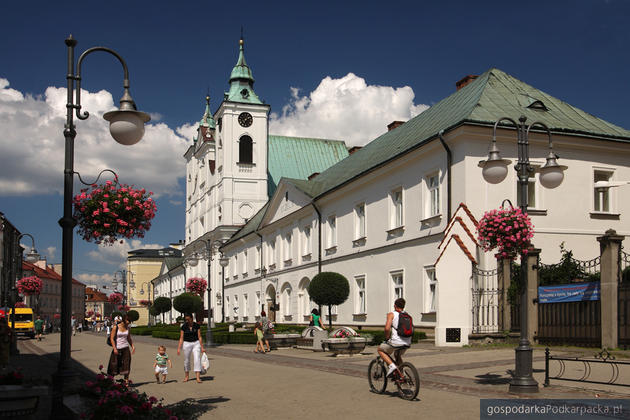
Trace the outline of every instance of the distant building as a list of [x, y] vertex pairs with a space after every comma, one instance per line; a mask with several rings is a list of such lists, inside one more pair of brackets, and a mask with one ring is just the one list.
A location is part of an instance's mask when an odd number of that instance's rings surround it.
[[[53, 266], [47, 264], [46, 259], [43, 259], [33, 264], [23, 261], [22, 264], [23, 276], [38, 276], [42, 281], [42, 289], [39, 296], [29, 296], [26, 300], [27, 305], [30, 306], [45, 319], [54, 320], [54, 314], [61, 314], [61, 275], [55, 270]], [[78, 320], [83, 320], [85, 315], [86, 291], [86, 285], [72, 278], [72, 304], [71, 308], [72, 315]]]
[[[106, 294], [93, 287], [85, 287], [85, 311], [86, 313], [85, 317], [89, 319], [92, 317], [96, 320], [102, 320], [106, 317], [110, 317], [115, 307], [110, 303]], [[90, 311], [94, 313], [90, 318], [87, 314]]]
[[153, 285], [152, 280], [158, 276], [163, 265], [163, 261], [167, 258], [181, 258], [182, 254], [181, 250], [171, 246], [171, 247], [160, 249], [139, 249], [128, 252], [127, 265], [127, 300], [126, 304], [132, 309], [138, 311], [140, 317], [135, 323], [139, 325], [148, 325], [149, 319], [148, 308], [140, 304], [140, 301], [145, 300], [153, 301]]
[[19, 244], [18, 238], [21, 232], [0, 212], [0, 306], [7, 307], [11, 305], [12, 301], [11, 294], [16, 281], [21, 277], [21, 268], [20, 261], [22, 257], [22, 248]]
[[[168, 257], [163, 260], [159, 275], [153, 279], [154, 295], [154, 299], [160, 297], [167, 297], [172, 300], [173, 298], [186, 291], [186, 281], [185, 268], [183, 263], [184, 259], [181, 257]], [[156, 317], [156, 321], [170, 324], [175, 322], [177, 317], [182, 315], [172, 308], [163, 315]]]

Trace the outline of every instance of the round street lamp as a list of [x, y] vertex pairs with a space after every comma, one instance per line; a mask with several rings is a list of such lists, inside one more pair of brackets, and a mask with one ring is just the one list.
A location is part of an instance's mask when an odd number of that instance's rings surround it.
[[[534, 172], [529, 159], [529, 134], [532, 127], [540, 126], [547, 132], [548, 138], [549, 152], [544, 166], [538, 170], [540, 182], [545, 188], [556, 188], [562, 183], [567, 166], [560, 165], [556, 162], [558, 157], [553, 151], [551, 133], [548, 127], [542, 122], [534, 122], [526, 126], [526, 117], [522, 115], [519, 119], [520, 124], [507, 117], [501, 118], [494, 124], [492, 140], [489, 148], [488, 159], [479, 163], [484, 178], [488, 183], [497, 184], [504, 180], [507, 175], [507, 167], [510, 161], [506, 159], [501, 159], [496, 142], [496, 134], [497, 126], [503, 121], [510, 121], [517, 128], [518, 161], [515, 166], [518, 176], [518, 204], [523, 214], [527, 214], [528, 204], [528, 188], [530, 174]], [[520, 277], [521, 285], [520, 336], [519, 345], [515, 350], [515, 372], [510, 382], [510, 392], [523, 393], [529, 393], [538, 392], [538, 384], [533, 377], [532, 356], [533, 351], [528, 338], [527, 311], [527, 267], [525, 263], [526, 254], [521, 254], [521, 268]]]
[[74, 51], [77, 41], [70, 35], [65, 41], [67, 48], [67, 87], [66, 122], [64, 127], [65, 149], [63, 217], [58, 221], [62, 229], [62, 264], [61, 329], [60, 352], [58, 368], [53, 377], [53, 418], [64, 418], [63, 395], [68, 382], [76, 374], [70, 363], [71, 349], [72, 269], [73, 230], [77, 223], [72, 214], [74, 163], [74, 142], [76, 135], [73, 114], [81, 121], [90, 117], [88, 112], [81, 112], [81, 66], [84, 59], [90, 54], [97, 51], [107, 52], [119, 60], [123, 68], [123, 93], [118, 110], [105, 113], [104, 118], [110, 122], [110, 132], [115, 141], [124, 145], [136, 144], [144, 135], [144, 124], [150, 120], [150, 116], [143, 112], [137, 111], [135, 103], [129, 93], [129, 76], [126, 63], [118, 53], [106, 47], [95, 47], [88, 49], [81, 54], [78, 60], [75, 74], [75, 60]]

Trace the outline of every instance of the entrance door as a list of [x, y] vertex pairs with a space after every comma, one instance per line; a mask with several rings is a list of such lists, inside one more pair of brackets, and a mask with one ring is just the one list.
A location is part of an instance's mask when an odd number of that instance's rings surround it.
[[268, 318], [271, 322], [276, 323], [276, 291], [274, 285], [269, 285], [266, 291], [266, 301], [268, 310], [267, 315], [268, 313]]

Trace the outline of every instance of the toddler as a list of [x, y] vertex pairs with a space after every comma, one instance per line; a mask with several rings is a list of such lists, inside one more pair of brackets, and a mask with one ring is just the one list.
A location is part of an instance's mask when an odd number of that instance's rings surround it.
[[172, 363], [167, 354], [165, 346], [161, 345], [158, 348], [158, 352], [156, 355], [154, 365], [156, 381], [160, 384], [160, 374], [162, 375], [162, 379], [161, 383], [166, 383], [166, 378], [168, 374], [168, 367], [172, 367]]

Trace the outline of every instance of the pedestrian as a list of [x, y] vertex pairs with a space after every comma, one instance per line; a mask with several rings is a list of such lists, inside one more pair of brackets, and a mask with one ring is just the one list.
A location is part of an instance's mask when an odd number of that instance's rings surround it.
[[[162, 345], [158, 346], [158, 352], [156, 355], [154, 365], [155, 375], [157, 383], [162, 383], [166, 383], [166, 378], [168, 374], [168, 367], [172, 368], [172, 363], [168, 356], [166, 352], [166, 347]], [[160, 382], [160, 373], [162, 376], [162, 381]]]
[[8, 323], [7, 318], [3, 316], [4, 317], [0, 317], [0, 368], [5, 368], [8, 366], [9, 362], [10, 345], [12, 337], [12, 331]]
[[311, 310], [310, 321], [309, 326], [316, 326], [321, 328], [325, 330], [325, 328], [322, 323], [321, 321], [321, 317], [318, 309], [317, 308], [313, 308], [312, 312]]
[[106, 320], [105, 322], [105, 326], [107, 335], [109, 335], [111, 332], [111, 324], [110, 320]]
[[270, 331], [270, 322], [266, 316], [265, 310], [261, 311], [261, 316], [260, 323], [262, 327], [263, 337], [264, 342], [266, 346], [266, 352], [270, 352], [270, 347], [269, 343], [268, 338]]
[[80, 334], [82, 332], [83, 328], [83, 322], [78, 322], [77, 325], [77, 330]]
[[34, 322], [34, 327], [36, 336], [34, 337], [39, 340], [40, 342], [42, 338], [44, 321], [42, 320], [40, 315], [37, 315], [37, 319]]
[[201, 383], [200, 374], [202, 369], [201, 360], [201, 354], [205, 352], [203, 345], [200, 326], [195, 322], [193, 322], [192, 313], [185, 313], [184, 322], [181, 328], [179, 342], [177, 350], [177, 354], [179, 355], [183, 347], [184, 354], [184, 363], [185, 377], [183, 382], [189, 381], [190, 361], [191, 354], [192, 352], [194, 369], [197, 383]]
[[116, 317], [115, 327], [110, 335], [110, 342], [112, 346], [112, 352], [110, 356], [107, 373], [112, 376], [123, 375], [125, 383], [128, 385], [131, 362], [131, 355], [135, 354], [135, 349], [129, 327], [129, 320], [126, 314], [121, 317]]
[[256, 353], [265, 353], [265, 351], [263, 345], [263, 339], [264, 335], [262, 330], [262, 326], [261, 322], [257, 322], [255, 325], [254, 334], [257, 338], [257, 340], [256, 347], [254, 351]]
[[75, 336], [76, 334], [76, 322], [77, 322], [74, 316], [72, 316], [71, 319], [71, 325], [72, 335]]

